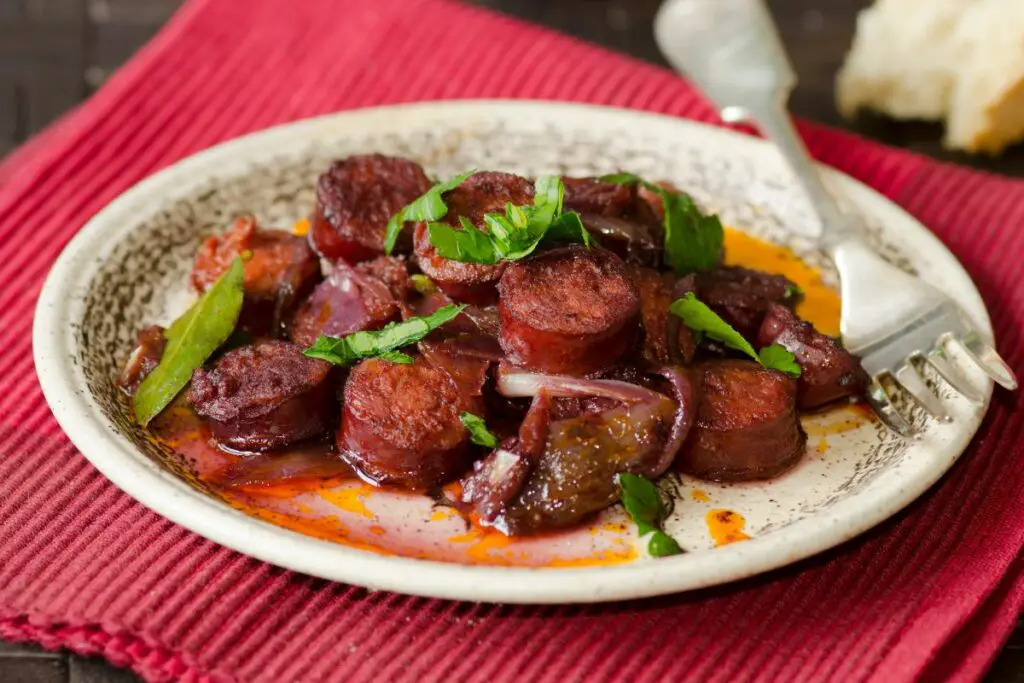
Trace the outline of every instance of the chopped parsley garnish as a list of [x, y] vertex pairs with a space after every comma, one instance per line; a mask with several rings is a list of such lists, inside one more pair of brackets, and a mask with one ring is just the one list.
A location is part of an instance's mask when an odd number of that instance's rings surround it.
[[774, 369], [784, 373], [793, 378], [799, 378], [802, 372], [801, 368], [792, 353], [782, 346], [778, 344], [772, 344], [761, 349], [758, 354], [758, 360], [764, 367]]
[[803, 289], [797, 285], [793, 284], [787, 284], [784, 289], [783, 298], [788, 299], [794, 299], [798, 297], [802, 297], [804, 293]]
[[303, 352], [306, 356], [321, 359], [340, 366], [346, 366], [364, 358], [378, 357], [391, 362], [401, 364], [410, 364], [414, 359], [396, 350], [419, 341], [431, 332], [457, 317], [466, 306], [451, 304], [441, 308], [429, 315], [392, 323], [379, 330], [355, 332], [342, 338], [323, 336], [318, 337], [314, 344]]
[[764, 348], [758, 353], [747, 340], [691, 292], [687, 292], [684, 296], [671, 304], [670, 311], [682, 319], [685, 325], [698, 334], [705, 335], [749, 356], [767, 368], [782, 372], [795, 379], [801, 375], [801, 369], [793, 354], [780, 345], [774, 344]]
[[380, 354], [377, 358], [396, 364], [411, 364], [415, 361], [411, 356], [399, 351], [391, 351]]
[[200, 367], [232, 334], [240, 314], [244, 297], [244, 266], [241, 258], [236, 258], [226, 272], [180, 317], [171, 324], [164, 334], [167, 342], [159, 364], [141, 383], [132, 400], [136, 419], [143, 427], [165, 409], [188, 383], [194, 370]]
[[536, 178], [534, 205], [520, 206], [508, 203], [504, 213], [487, 213], [482, 217], [488, 232], [479, 229], [465, 217], [459, 217], [461, 230], [444, 223], [432, 222], [428, 224], [429, 239], [439, 255], [452, 260], [485, 264], [519, 260], [529, 255], [543, 242], [580, 242], [590, 247], [590, 237], [577, 212], [563, 212], [564, 186], [559, 176], [543, 175]]
[[662, 202], [664, 210], [664, 261], [680, 278], [690, 273], [714, 268], [719, 265], [724, 246], [724, 229], [718, 216], [704, 214], [686, 193], [675, 192], [645, 180], [634, 174], [623, 172], [602, 176], [601, 181], [622, 184], [638, 184], [658, 195]]
[[398, 211], [388, 222], [386, 228], [384, 245], [386, 254], [390, 255], [406, 222], [425, 221], [435, 221], [447, 215], [448, 208], [441, 195], [454, 189], [476, 172], [471, 170], [456, 176], [446, 181], [437, 183], [422, 195]]
[[651, 481], [641, 476], [622, 472], [616, 478], [621, 491], [621, 498], [623, 505], [630, 517], [636, 525], [639, 537], [649, 536], [647, 550], [652, 557], [659, 557], [679, 554], [684, 552], [673, 538], [662, 531], [660, 527], [664, 513], [664, 507], [657, 488]]
[[473, 443], [482, 446], [490, 448], [496, 448], [499, 444], [499, 440], [488, 429], [483, 419], [473, 413], [467, 412], [461, 412], [459, 416], [460, 420], [469, 432]]

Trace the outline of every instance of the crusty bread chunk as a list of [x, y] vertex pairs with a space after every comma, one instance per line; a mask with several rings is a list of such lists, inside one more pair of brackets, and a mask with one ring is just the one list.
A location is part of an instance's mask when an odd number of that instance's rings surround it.
[[996, 154], [1009, 145], [1024, 139], [1024, 0], [879, 0], [859, 15], [854, 43], [837, 78], [837, 105], [844, 116], [851, 117], [861, 109], [872, 109], [899, 119], [946, 120], [945, 147]]

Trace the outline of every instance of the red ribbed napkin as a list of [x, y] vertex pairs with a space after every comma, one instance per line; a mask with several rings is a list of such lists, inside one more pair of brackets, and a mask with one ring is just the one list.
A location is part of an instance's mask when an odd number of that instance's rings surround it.
[[[87, 219], [128, 186], [184, 156], [236, 135], [293, 119], [352, 107], [423, 99], [483, 97], [553, 98], [628, 106], [707, 120], [713, 113], [673, 74], [531, 26], [446, 0], [192, 0], [148, 47], [85, 106], [0, 168], [0, 566], [0, 637], [102, 655], [155, 681], [489, 680], [692, 680], [837, 681], [975, 680], [981, 676], [1011, 631], [1024, 596], [1024, 576], [1017, 556], [1024, 540], [1024, 519], [1017, 510], [1024, 493], [1021, 394], [998, 393], [975, 443], [941, 484], [898, 518], [836, 551], [758, 579], [704, 592], [612, 605], [547, 607], [474, 605], [367, 592], [278, 569], [214, 545], [152, 513], [107, 482], [66, 440], [49, 413], [33, 373], [30, 344], [31, 313], [44, 275], [64, 244]], [[816, 156], [877, 188], [932, 228], [966, 265], [990, 308], [1003, 355], [1018, 370], [1024, 365], [1024, 290], [1020, 285], [1024, 238], [1024, 183], [946, 166], [819, 127], [804, 130]]]

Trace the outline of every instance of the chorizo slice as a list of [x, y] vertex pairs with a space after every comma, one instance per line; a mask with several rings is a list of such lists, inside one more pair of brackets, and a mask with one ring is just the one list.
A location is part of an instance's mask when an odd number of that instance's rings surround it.
[[333, 265], [331, 274], [318, 285], [293, 316], [288, 327], [289, 336], [293, 342], [305, 347], [311, 346], [319, 335], [339, 337], [356, 331], [378, 329], [399, 316], [400, 309], [387, 285], [377, 278], [363, 273], [344, 262], [339, 262]]
[[292, 343], [274, 340], [263, 340], [225, 352], [209, 369], [197, 369], [192, 377], [189, 399], [198, 415], [206, 419], [217, 443], [233, 451], [260, 452], [280, 448], [324, 435], [329, 432], [335, 410], [328, 363], [304, 356], [300, 347]]
[[137, 336], [136, 345], [116, 383], [119, 388], [129, 396], [133, 395], [138, 389], [145, 377], [155, 369], [161, 360], [166, 344], [165, 331], [163, 327], [154, 324], [141, 330]]
[[573, 246], [549, 250], [509, 266], [501, 280], [498, 308], [501, 326], [500, 342], [512, 363], [542, 372], [562, 374], [589, 374], [611, 367], [629, 348], [635, 340], [640, 312], [640, 298], [621, 260], [609, 251]]
[[676, 460], [676, 466], [684, 472], [705, 479], [724, 481], [741, 481], [771, 478], [793, 466], [804, 452], [806, 437], [798, 419], [796, 382], [779, 372], [766, 369], [754, 361], [738, 360], [721, 360], [704, 363], [698, 368], [701, 375], [699, 404], [696, 421], [688, 438]]
[[776, 342], [794, 354], [802, 370], [798, 383], [798, 400], [800, 407], [806, 409], [815, 408], [841, 398], [862, 394], [866, 389], [868, 378], [858, 359], [843, 348], [839, 340], [820, 333], [809, 323], [801, 320], [787, 307], [777, 304], [772, 304], [762, 324], [757, 338], [759, 345], [766, 346]]
[[663, 232], [659, 218], [648, 203], [639, 197], [637, 185], [602, 182], [599, 178], [587, 177], [583, 178], [563, 178], [565, 210], [577, 210], [585, 227], [603, 247], [612, 251], [628, 262], [657, 267], [661, 260], [663, 239]]
[[416, 490], [428, 489], [456, 478], [468, 467], [471, 453], [468, 433], [458, 415], [468, 407], [456, 384], [445, 371], [431, 365], [420, 357], [411, 364], [396, 364], [380, 359], [366, 359], [352, 370], [345, 386], [341, 425], [337, 438], [339, 452], [366, 478], [374, 482], [393, 484]]
[[[442, 196], [449, 210], [443, 221], [457, 229], [461, 229], [461, 219], [467, 219], [478, 229], [488, 232], [483, 216], [487, 213], [504, 213], [507, 203], [522, 206], [532, 204], [534, 192], [532, 182], [520, 176], [499, 172], [483, 172], [474, 174], [453, 190]], [[497, 296], [496, 286], [505, 268], [504, 262], [492, 265], [455, 261], [440, 256], [429, 240], [429, 231], [425, 222], [416, 225], [414, 236], [414, 247], [420, 269], [444, 292], [456, 302], [484, 305], [494, 303]]]
[[[311, 222], [310, 241], [319, 254], [333, 262], [343, 260], [353, 263], [372, 259], [384, 254], [384, 242], [387, 223], [394, 214], [428, 190], [432, 184], [420, 165], [408, 159], [373, 154], [351, 156], [335, 162], [319, 179], [316, 190], [316, 207]], [[408, 253], [411, 249], [411, 240], [401, 236], [395, 250], [399, 253]]]
[[599, 215], [611, 217], [625, 217], [633, 214], [637, 196], [636, 185], [604, 182], [595, 177], [562, 177], [564, 189], [564, 207], [568, 210], [575, 210], [583, 216], [590, 215]]
[[252, 217], [241, 217], [226, 233], [208, 238], [197, 252], [191, 277], [193, 286], [200, 294], [210, 288], [227, 270], [236, 257], [245, 256], [244, 269], [244, 285], [245, 297], [238, 324], [239, 328], [257, 335], [278, 336], [294, 305], [308, 294], [321, 278], [320, 262], [304, 238], [279, 230], [260, 229]]
[[641, 326], [643, 335], [642, 356], [647, 362], [657, 366], [668, 363], [690, 362], [696, 350], [696, 343], [692, 331], [680, 322], [669, 310], [674, 300], [681, 297], [684, 292], [688, 291], [690, 276], [678, 282], [671, 274], [658, 272], [654, 269], [627, 263], [627, 272], [640, 297]]
[[798, 289], [795, 284], [783, 276], [735, 266], [725, 266], [696, 274], [696, 297], [706, 304], [748, 340], [755, 337], [769, 308], [773, 302], [793, 307], [799, 300]]
[[407, 301], [414, 291], [408, 268], [408, 264], [404, 256], [384, 256], [360, 263], [356, 267], [356, 272], [378, 279], [386, 285], [392, 296], [399, 303]]

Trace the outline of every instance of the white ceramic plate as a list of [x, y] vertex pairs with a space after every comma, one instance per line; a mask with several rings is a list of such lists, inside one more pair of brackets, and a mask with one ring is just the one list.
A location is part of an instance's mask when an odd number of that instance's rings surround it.
[[[827, 268], [807, 238], [818, 229], [772, 148], [757, 140], [704, 125], [640, 112], [564, 104], [489, 101], [425, 104], [354, 111], [288, 125], [229, 142], [178, 163], [129, 190], [89, 222], [64, 251], [48, 277], [37, 308], [34, 332], [35, 362], [46, 398], [70, 439], [111, 481], [156, 512], [214, 541], [263, 560], [309, 574], [378, 589], [464, 600], [551, 603], [601, 601], [663, 594], [723, 583], [779, 567], [842, 543], [892, 515], [922, 493], [952, 465], [978, 427], [985, 411], [944, 391], [954, 423], [927, 425], [920, 440], [905, 442], [867, 421], [844, 432], [826, 424], [835, 417], [809, 418], [808, 454], [794, 471], [767, 483], [727, 486], [674, 477], [665, 486], [677, 498], [667, 528], [689, 552], [677, 557], [584, 567], [467, 565], [467, 556], [510, 565], [546, 562], [597, 551], [620, 559], [633, 550], [632, 532], [614, 509], [575, 533], [508, 546], [459, 534], [459, 521], [431, 511], [426, 499], [378, 499], [356, 489], [310, 498], [320, 517], [333, 512], [358, 539], [383, 534], [396, 554], [413, 538], [433, 561], [373, 552], [304, 535], [252, 517], [230, 506], [193, 476], [188, 463], [156, 445], [134, 425], [111, 385], [139, 327], [172, 319], [188, 305], [187, 274], [199, 239], [224, 228], [238, 213], [253, 212], [266, 224], [286, 227], [310, 210], [314, 180], [331, 159], [352, 153], [377, 151], [413, 157], [439, 177], [472, 168], [585, 175], [628, 169], [648, 177], [670, 180], [722, 215], [728, 224], [790, 247], [808, 262]], [[876, 247], [890, 260], [939, 285], [962, 304], [982, 330], [990, 332], [988, 317], [974, 285], [957, 261], [925, 228], [876, 192], [832, 170], [827, 174], [836, 191], [866, 215]], [[715, 548], [705, 519], [712, 508], [740, 512], [750, 539]], [[974, 370], [970, 377], [990, 396], [992, 386]]]

